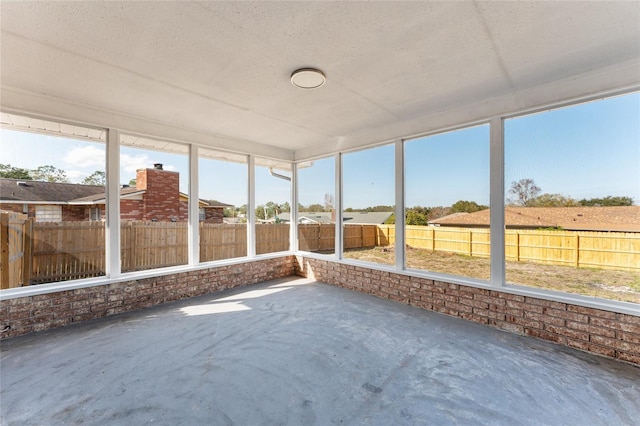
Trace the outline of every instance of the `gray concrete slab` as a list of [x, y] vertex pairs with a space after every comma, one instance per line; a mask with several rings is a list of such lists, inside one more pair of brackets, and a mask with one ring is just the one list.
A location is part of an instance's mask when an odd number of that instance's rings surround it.
[[2, 425], [135, 425], [144, 424], [179, 425], [327, 425], [336, 424], [401, 425], [440, 424], [559, 425], [640, 425], [640, 368], [529, 338], [517, 336], [457, 319], [303, 279], [279, 280], [4, 341], [1, 345], [0, 372]]

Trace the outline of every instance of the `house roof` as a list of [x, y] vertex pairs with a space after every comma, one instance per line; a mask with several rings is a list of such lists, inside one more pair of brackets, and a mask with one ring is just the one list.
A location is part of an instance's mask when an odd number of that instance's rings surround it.
[[[395, 212], [343, 212], [343, 223], [348, 224], [382, 224]], [[323, 223], [332, 223], [332, 212], [300, 212], [299, 219], [305, 218], [312, 222]], [[290, 213], [282, 213], [277, 216], [283, 220], [290, 221]]]
[[[617, 231], [640, 232], [640, 206], [615, 206], [611, 207], [505, 207], [505, 225], [510, 228], [561, 228], [569, 230], [594, 231]], [[488, 227], [490, 222], [490, 208], [473, 213], [457, 213], [429, 221], [430, 225], [451, 226], [469, 226]]]
[[18, 179], [0, 178], [0, 202], [50, 202], [67, 203], [75, 199], [79, 199], [94, 196], [98, 194], [104, 194], [105, 189], [103, 186], [89, 185], [83, 185], [68, 183], [46, 182], [24, 180]]
[[[101, 186], [66, 183], [33, 181], [27, 181], [18, 179], [0, 178], [0, 202], [29, 203], [84, 204], [90, 205], [105, 204], [106, 196], [105, 188]], [[147, 191], [131, 187], [120, 188], [120, 199], [138, 199]], [[209, 208], [217, 208], [232, 207], [232, 205], [214, 200], [210, 201], [199, 199], [200, 207]], [[188, 194], [180, 193], [181, 198], [188, 200]]]

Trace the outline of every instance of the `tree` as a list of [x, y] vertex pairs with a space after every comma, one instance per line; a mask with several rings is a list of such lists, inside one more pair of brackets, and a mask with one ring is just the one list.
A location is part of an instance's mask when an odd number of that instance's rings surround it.
[[560, 194], [550, 194], [546, 193], [532, 199], [528, 202], [527, 206], [532, 207], [573, 207], [578, 206], [581, 204], [573, 198], [564, 196]]
[[316, 203], [315, 204], [311, 204], [307, 207], [305, 211], [310, 212], [324, 212], [324, 206], [320, 204]]
[[59, 169], [51, 165], [43, 165], [45, 166], [40, 166], [36, 169], [31, 171], [30, 173], [34, 180], [38, 181], [51, 182], [69, 183], [69, 181], [64, 170]]
[[438, 207], [433, 207], [429, 209], [429, 212], [427, 216], [429, 221], [430, 220], [434, 220], [448, 215], [451, 214], [451, 207], [436, 206]]
[[583, 199], [579, 201], [580, 205], [585, 206], [633, 206], [633, 198], [624, 196], [607, 196], [603, 198], [599, 198]]
[[488, 206], [482, 205], [477, 204], [476, 202], [472, 201], [459, 200], [451, 206], [451, 213], [461, 212], [472, 213], [482, 210], [488, 209]]
[[325, 193], [324, 198], [324, 211], [328, 212], [333, 210], [335, 204], [335, 200], [333, 195], [328, 193]]
[[513, 204], [521, 206], [529, 206], [529, 202], [537, 196], [540, 192], [541, 188], [536, 185], [533, 179], [527, 178], [525, 179], [521, 179], [518, 181], [513, 181], [508, 192], [514, 196], [514, 198], [509, 198], [508, 201]]
[[26, 180], [33, 180], [28, 170], [23, 168], [13, 167], [9, 164], [0, 164], [0, 178], [8, 178]]
[[410, 225], [427, 226], [428, 224], [428, 219], [426, 214], [422, 213], [416, 211], [410, 210], [406, 214], [406, 225]]
[[87, 185], [106, 186], [106, 173], [102, 171], [95, 171], [90, 175], [85, 178], [81, 183]]
[[133, 188], [137, 187], [136, 186], [136, 179], [134, 178], [132, 179], [130, 179], [130, 181], [128, 183], [129, 186]]

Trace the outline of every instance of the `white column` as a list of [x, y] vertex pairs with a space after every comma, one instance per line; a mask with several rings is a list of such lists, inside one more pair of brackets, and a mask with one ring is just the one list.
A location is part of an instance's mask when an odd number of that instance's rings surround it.
[[199, 237], [199, 190], [198, 147], [192, 143], [189, 148], [189, 184], [188, 207], [188, 261], [190, 266], [195, 266], [200, 262]]
[[248, 257], [256, 257], [255, 236], [255, 218], [256, 220], [255, 211], [255, 157], [252, 155], [248, 155], [248, 193], [247, 216], [247, 253]]
[[396, 141], [395, 144], [395, 263], [396, 269], [403, 270], [405, 266], [405, 197], [404, 160], [404, 141]]
[[299, 250], [298, 241], [298, 183], [298, 167], [297, 163], [293, 163], [292, 166], [291, 191], [291, 197], [290, 204], [291, 202], [290, 221], [290, 250], [295, 252]]
[[335, 216], [336, 223], [335, 224], [335, 253], [334, 255], [336, 259], [343, 259], [343, 207], [342, 184], [342, 154], [338, 153], [335, 157], [335, 198], [334, 202]]
[[504, 211], [504, 134], [503, 120], [500, 116], [491, 120], [490, 125], [490, 244], [491, 263], [490, 272], [490, 283], [496, 286], [503, 286], [505, 281], [505, 236], [504, 231], [505, 227], [504, 222], [505, 218]]
[[121, 275], [121, 267], [120, 250], [121, 246], [120, 235], [120, 205], [119, 201], [120, 185], [120, 180], [119, 169], [120, 165], [119, 150], [120, 134], [118, 130], [114, 129], [107, 129], [106, 158], [106, 173], [107, 177], [106, 196], [106, 206], [107, 210], [105, 235], [106, 239], [105, 244], [105, 257], [106, 272], [107, 276], [113, 278]]

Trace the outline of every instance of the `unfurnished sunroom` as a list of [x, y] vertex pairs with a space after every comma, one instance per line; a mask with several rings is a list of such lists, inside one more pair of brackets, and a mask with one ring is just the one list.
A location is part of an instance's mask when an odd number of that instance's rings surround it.
[[[45, 423], [156, 421], [167, 423], [417, 424], [426, 423], [569, 423], [573, 420], [632, 424], [638, 412], [640, 339], [640, 2], [209, 2], [5, 2], [1, 4], [0, 199], [2, 382], [2, 413], [9, 423], [31, 423], [42, 415]], [[502, 389], [527, 366], [538, 372], [519, 374], [538, 404], [554, 404], [540, 395], [563, 387], [587, 389], [576, 401], [566, 393], [558, 394], [567, 412], [557, 417], [527, 408], [525, 385]], [[188, 381], [203, 389], [172, 393], [176, 400], [196, 403], [167, 411], [164, 398], [133, 382], [178, 390]], [[108, 372], [98, 383], [110, 405], [73, 378], [70, 362], [88, 381], [98, 370]], [[152, 367], [134, 368], [142, 358], [160, 368], [181, 367], [160, 380]], [[34, 387], [44, 389], [36, 410], [25, 397]], [[29, 379], [36, 363], [55, 381]], [[488, 391], [514, 402], [500, 407], [485, 399]], [[54, 399], [61, 382], [80, 389]], [[107, 369], [109, 357], [125, 362], [121, 371]], [[184, 335], [182, 343], [172, 346], [168, 331]], [[129, 389], [147, 401], [122, 397]], [[101, 349], [83, 353], [78, 342]], [[228, 395], [210, 395], [222, 386]]]

